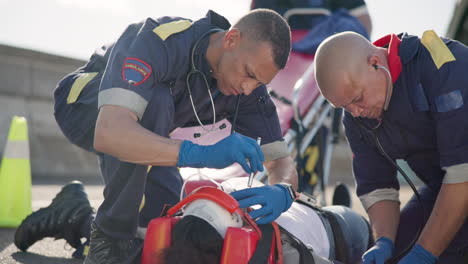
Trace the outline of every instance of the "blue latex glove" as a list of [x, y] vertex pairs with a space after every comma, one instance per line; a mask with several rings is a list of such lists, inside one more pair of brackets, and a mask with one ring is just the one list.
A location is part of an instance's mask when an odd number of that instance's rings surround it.
[[259, 205], [263, 206], [259, 209], [254, 210], [249, 213], [252, 219], [256, 220], [256, 224], [265, 224], [270, 223], [276, 219], [283, 212], [289, 209], [293, 201], [285, 187], [279, 184], [274, 185], [270, 185], [259, 187], [245, 189], [233, 192], [230, 194], [239, 202], [240, 208], [247, 208], [253, 205]]
[[397, 263], [400, 264], [432, 264], [436, 263], [437, 259], [437, 258], [428, 251], [418, 244], [416, 244], [406, 256]]
[[241, 165], [245, 172], [249, 173], [263, 170], [264, 155], [260, 147], [255, 140], [237, 133], [234, 133], [213, 145], [205, 146], [195, 144], [189, 141], [183, 141], [179, 153], [177, 167], [185, 167], [202, 168], [204, 167], [222, 169], [236, 162]]
[[375, 245], [363, 254], [362, 259], [362, 264], [385, 264], [385, 261], [392, 257], [394, 249], [394, 245], [393, 243], [389, 238], [385, 237], [380, 237], [375, 243]]

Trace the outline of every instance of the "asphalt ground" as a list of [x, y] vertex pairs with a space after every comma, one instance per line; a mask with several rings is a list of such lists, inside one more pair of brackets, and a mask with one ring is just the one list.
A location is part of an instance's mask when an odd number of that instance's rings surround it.
[[[71, 256], [74, 250], [62, 239], [56, 240], [49, 238], [44, 239], [36, 243], [25, 252], [19, 251], [13, 243], [15, 229], [0, 228], [0, 264], [22, 263], [27, 264], [78, 264], [83, 262], [81, 260], [73, 259]], [[339, 144], [335, 149], [334, 158], [331, 165], [331, 174], [329, 182], [329, 186], [326, 191], [326, 196], [327, 204], [330, 204], [334, 184], [338, 182], [344, 182], [353, 189], [354, 182], [352, 178], [351, 167], [350, 153], [345, 144]], [[49, 205], [54, 196], [59, 192], [61, 188], [68, 181], [64, 179], [57, 178], [49, 179], [33, 179], [32, 190], [32, 203], [33, 211]], [[90, 178], [85, 179], [79, 179], [84, 182], [86, 191], [93, 207], [97, 208], [103, 200], [102, 196], [103, 186], [100, 179]], [[411, 189], [406, 185], [402, 185], [400, 196], [403, 205], [413, 194]], [[365, 216], [365, 212], [357, 198], [353, 193], [352, 198], [352, 209]]]

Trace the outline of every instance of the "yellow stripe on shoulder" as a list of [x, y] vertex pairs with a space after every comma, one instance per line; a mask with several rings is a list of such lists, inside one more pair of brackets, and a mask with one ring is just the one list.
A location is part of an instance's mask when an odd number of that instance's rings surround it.
[[166, 40], [169, 36], [173, 35], [173, 34], [181, 32], [187, 29], [192, 25], [191, 21], [187, 20], [179, 20], [177, 21], [170, 22], [168, 23], [162, 24], [153, 29], [153, 32], [159, 36], [162, 40]]
[[84, 87], [93, 79], [98, 75], [98, 72], [89, 72], [87, 73], [81, 73], [77, 79], [74, 82], [69, 92], [67, 99], [67, 104], [70, 104], [75, 103]]
[[421, 39], [421, 43], [427, 48], [437, 68], [440, 69], [445, 63], [450, 62], [456, 60], [453, 54], [439, 36], [432, 30], [429, 30], [424, 32]]

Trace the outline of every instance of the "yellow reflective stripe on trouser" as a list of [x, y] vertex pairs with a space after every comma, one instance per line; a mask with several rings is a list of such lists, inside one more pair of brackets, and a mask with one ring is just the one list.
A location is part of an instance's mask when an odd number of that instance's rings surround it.
[[75, 80], [69, 92], [67, 99], [67, 104], [70, 104], [76, 102], [81, 92], [87, 83], [88, 83], [99, 73], [97, 72], [91, 72], [87, 73], [81, 73], [79, 77]]
[[89, 252], [89, 245], [85, 245], [83, 249], [83, 254], [82, 252], [83, 256], [88, 256]]
[[[139, 211], [140, 213], [143, 209], [145, 205], [145, 196], [144, 193], [139, 207]], [[151, 170], [152, 166], [148, 166], [147, 171], [147, 173]]]
[[433, 30], [429, 30], [424, 32], [422, 37], [421, 42], [428, 50], [437, 68], [440, 69], [446, 62], [455, 61], [455, 57], [442, 40]]
[[162, 40], [166, 40], [169, 36], [173, 35], [173, 34], [181, 32], [189, 28], [192, 24], [189, 20], [180, 20], [171, 22], [163, 24], [162, 24], [153, 29], [153, 32], [159, 36]]
[[143, 195], [142, 200], [139, 207], [139, 211], [140, 213], [143, 209], [145, 205], [145, 195]]

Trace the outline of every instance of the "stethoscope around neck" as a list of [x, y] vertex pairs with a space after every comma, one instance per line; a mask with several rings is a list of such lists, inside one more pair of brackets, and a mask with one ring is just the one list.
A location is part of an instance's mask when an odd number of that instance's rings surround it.
[[[195, 64], [195, 52], [201, 40], [207, 36], [213, 33], [217, 32], [222, 31], [222, 29], [216, 28], [210, 30], [206, 32], [196, 41], [191, 50], [190, 55], [190, 59], [191, 67], [189, 72], [186, 77], [186, 86], [188, 91], [191, 104], [193, 111], [198, 122], [200, 126], [204, 131], [203, 133], [194, 133], [194, 137], [197, 138], [212, 132], [220, 130], [226, 128], [226, 124], [222, 124], [218, 127], [216, 127], [216, 111], [214, 102], [213, 98], [208, 81], [205, 75], [202, 71], [198, 70]], [[213, 115], [213, 119], [211, 127], [202, 123], [198, 115], [193, 99], [190, 83], [191, 78], [193, 78], [198, 75], [200, 75], [207, 89], [211, 104], [212, 108]], [[241, 95], [239, 95], [237, 101], [235, 110], [234, 119], [231, 132], [233, 132], [235, 127], [239, 105]]]

